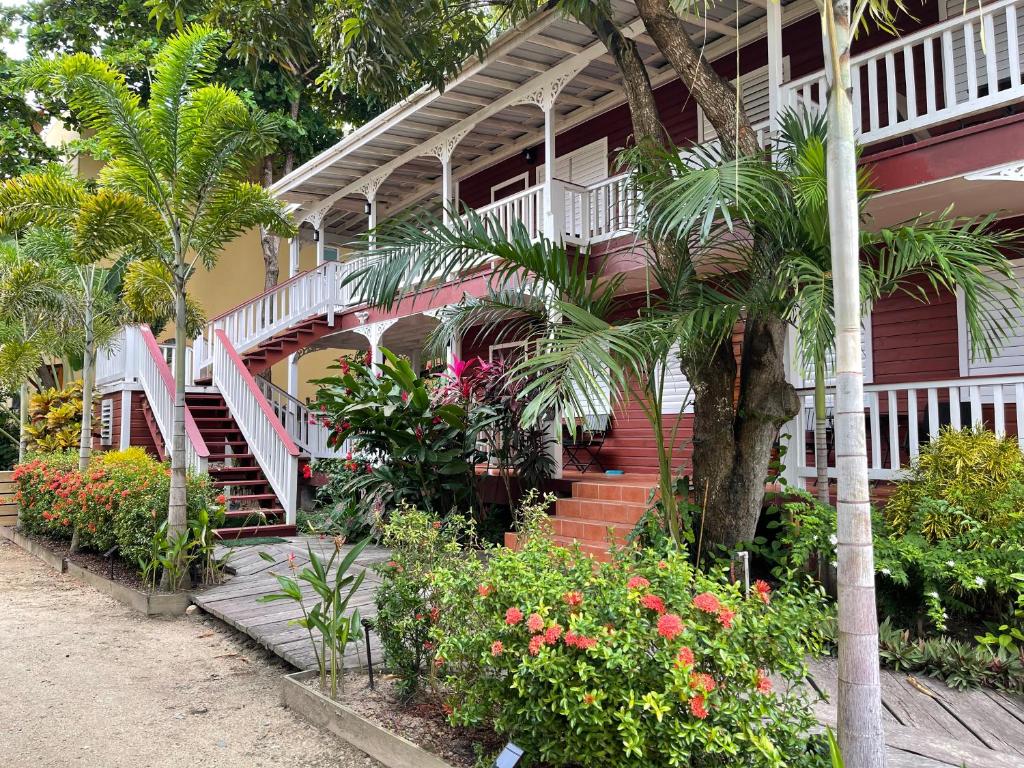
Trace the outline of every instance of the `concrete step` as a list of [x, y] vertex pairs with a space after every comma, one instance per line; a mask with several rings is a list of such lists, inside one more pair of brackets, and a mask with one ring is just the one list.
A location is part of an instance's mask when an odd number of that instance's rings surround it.
[[588, 499], [615, 502], [624, 502], [636, 504], [646, 504], [652, 493], [657, 487], [657, 483], [649, 481], [624, 481], [577, 481], [572, 484], [572, 497], [578, 499]]
[[632, 529], [632, 525], [613, 524], [602, 520], [556, 517], [550, 519], [555, 540], [561, 537], [568, 539], [599, 546], [606, 546], [610, 539], [621, 545]]
[[239, 539], [270, 536], [277, 536], [281, 537], [292, 536], [296, 534], [296, 529], [294, 525], [277, 524], [273, 525], [261, 525], [223, 528], [215, 530], [214, 535], [219, 539]]
[[645, 504], [616, 501], [603, 501], [594, 499], [569, 498], [557, 500], [555, 509], [557, 517], [602, 521], [611, 524], [635, 525], [643, 515], [647, 508]]

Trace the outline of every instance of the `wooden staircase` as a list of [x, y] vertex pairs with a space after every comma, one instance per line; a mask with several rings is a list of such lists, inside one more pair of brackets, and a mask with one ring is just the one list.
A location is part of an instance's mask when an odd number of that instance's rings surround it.
[[293, 353], [305, 349], [315, 341], [328, 334], [340, 331], [340, 324], [330, 325], [325, 314], [306, 319], [294, 326], [287, 329], [267, 340], [262, 342], [252, 349], [241, 355], [245, 367], [255, 376], [264, 372]]
[[217, 538], [232, 539], [259, 536], [278, 536], [295, 534], [295, 525], [287, 525], [284, 507], [257, 462], [222, 396], [215, 392], [188, 393], [186, 403], [210, 452], [208, 470], [214, 485], [225, 495], [227, 507], [225, 526], [216, 532]]
[[[571, 497], [557, 499], [555, 506], [555, 514], [550, 518], [553, 542], [568, 547], [578, 544], [581, 551], [600, 560], [609, 559], [609, 542], [622, 543], [646, 511], [651, 494], [657, 487], [657, 480], [638, 475], [635, 479], [623, 476], [612, 479], [606, 476], [572, 482]], [[505, 545], [514, 549], [517, 545], [515, 533], [505, 533]]]

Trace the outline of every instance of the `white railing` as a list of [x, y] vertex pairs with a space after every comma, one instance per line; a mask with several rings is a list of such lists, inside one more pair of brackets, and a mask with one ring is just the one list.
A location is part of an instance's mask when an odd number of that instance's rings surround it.
[[299, 449], [312, 458], [337, 458], [345, 455], [345, 451], [340, 448], [332, 448], [327, 444], [331, 431], [324, 423], [324, 415], [293, 397], [284, 390], [263, 378], [255, 378], [257, 385], [273, 411]]
[[217, 328], [212, 345], [212, 370], [213, 382], [222, 396], [256, 460], [285, 510], [287, 524], [294, 525], [296, 516], [299, 451], [232, 345], [225, 330]]
[[[1002, 376], [910, 383], [865, 385], [864, 389], [869, 478], [875, 480], [894, 480], [902, 476], [903, 468], [918, 457], [921, 444], [937, 436], [941, 428], [947, 425], [957, 428], [981, 424], [1002, 436], [1013, 434], [1024, 450], [1024, 376]], [[814, 414], [812, 389], [800, 389], [799, 393], [803, 406], [796, 418], [781, 430], [788, 448], [784, 459], [790, 483], [816, 477], [813, 442]], [[830, 477], [836, 477], [830, 413], [828, 471]]]
[[[135, 351], [135, 347], [129, 345], [126, 338], [128, 332], [127, 328], [121, 328], [111, 340], [107, 346], [97, 350], [95, 382], [96, 386], [101, 386], [108, 383], [125, 381], [131, 379], [134, 375], [135, 366], [133, 355]], [[141, 344], [141, 337], [135, 336], [136, 343]]]
[[[193, 349], [186, 346], [185, 370], [186, 382], [186, 386], [192, 386], [195, 382], [195, 373]], [[175, 371], [176, 344], [160, 344], [159, 347], [164, 359], [173, 375]]]
[[296, 276], [238, 307], [211, 320], [195, 344], [194, 370], [202, 371], [212, 364], [214, 340], [217, 331], [224, 330], [237, 350], [244, 352], [286, 329], [314, 316], [327, 313], [329, 323], [333, 325], [334, 312], [339, 303], [339, 280], [337, 274], [341, 265], [332, 261]]
[[630, 182], [630, 174], [625, 173], [583, 188], [576, 185], [565, 184], [564, 216], [566, 239], [583, 244], [599, 241], [635, 229], [640, 209], [640, 202], [636, 186]]
[[493, 221], [506, 236], [511, 236], [514, 223], [517, 221], [522, 223], [531, 239], [537, 239], [543, 231], [544, 208], [543, 203], [543, 185], [537, 185], [478, 209], [477, 213], [480, 217]]
[[[167, 454], [170, 454], [173, 444], [173, 426], [175, 387], [173, 376], [155, 339], [147, 325], [129, 326], [124, 329], [124, 345], [126, 350], [137, 350], [134, 354], [127, 355], [135, 361], [135, 369], [125, 378], [136, 378], [141, 385], [164, 443]], [[185, 413], [186, 444], [186, 467], [198, 473], [206, 472], [209, 452], [189, 411], [186, 406]]]
[[[1021, 78], [1022, 29], [1019, 18], [1024, 0], [1005, 0], [984, 4], [969, 12], [851, 58], [854, 123], [860, 134], [860, 141], [866, 144], [914, 132], [1019, 100], [1024, 94]], [[783, 85], [782, 105], [818, 110], [825, 108], [828, 87], [825, 72], [821, 71]]]

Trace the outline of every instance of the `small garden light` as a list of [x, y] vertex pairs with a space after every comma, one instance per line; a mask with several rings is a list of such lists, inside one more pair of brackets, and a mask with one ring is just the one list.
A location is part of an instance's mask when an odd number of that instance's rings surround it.
[[375, 688], [370, 641], [370, 630], [374, 627], [374, 622], [372, 618], [362, 617], [360, 622], [364, 629], [364, 633], [366, 648], [367, 667], [369, 680], [369, 686], [371, 690]]
[[113, 581], [114, 575], [114, 564], [113, 555], [119, 550], [119, 545], [116, 544], [103, 554], [103, 556], [108, 562], [108, 578]]
[[493, 768], [515, 768], [520, 762], [524, 753], [522, 749], [512, 742], [509, 742], [504, 748], [494, 761]]

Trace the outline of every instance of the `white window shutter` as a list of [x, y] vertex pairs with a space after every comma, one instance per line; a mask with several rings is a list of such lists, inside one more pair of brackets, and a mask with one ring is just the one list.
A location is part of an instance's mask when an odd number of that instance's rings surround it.
[[664, 387], [662, 403], [662, 415], [677, 415], [681, 413], [694, 413], [692, 391], [687, 379], [682, 371], [678, 343], [670, 353], [664, 374]]
[[[1008, 322], [1003, 318], [1001, 308], [993, 307], [995, 314], [1007, 334], [991, 361], [982, 358], [970, 360], [970, 334], [966, 324], [966, 317], [963, 305], [962, 297], [958, 297], [958, 323], [961, 328], [961, 358], [962, 374], [966, 376], [1019, 374], [1024, 370], [1024, 312], [1017, 308], [1011, 310], [1012, 320]], [[1015, 263], [1013, 269], [1018, 283], [1024, 283], [1024, 259]], [[1006, 278], [999, 276], [1000, 282], [1006, 282]]]
[[[608, 178], [608, 160], [607, 137], [598, 140], [556, 159], [556, 178], [584, 186], [588, 186]], [[539, 164], [536, 173], [537, 183], [544, 183], [546, 176], [545, 164]]]
[[[769, 108], [769, 71], [767, 65], [742, 75], [740, 93], [742, 103], [748, 119], [752, 125], [756, 126], [760, 124], [767, 123], [770, 117]], [[699, 110], [700, 122], [698, 140], [701, 143], [714, 139], [718, 134], [704, 114], [703, 110]], [[789, 74], [789, 57], [783, 57], [783, 81], [788, 80]], [[735, 87], [736, 80], [731, 81]]]

